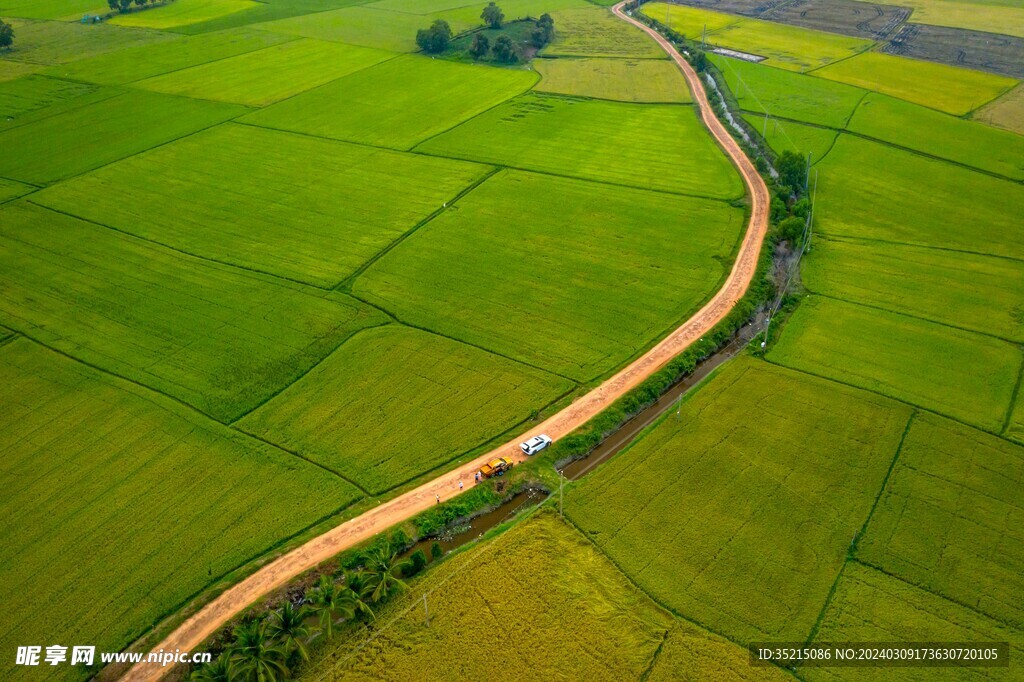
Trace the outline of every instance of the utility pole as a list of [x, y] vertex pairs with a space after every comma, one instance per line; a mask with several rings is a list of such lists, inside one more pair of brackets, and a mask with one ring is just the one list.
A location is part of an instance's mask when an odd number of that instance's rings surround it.
[[565, 478], [562, 471], [559, 471], [560, 482], [559, 501], [559, 512], [561, 517], [564, 518], [564, 508], [563, 504], [564, 496], [564, 482]]
[[811, 248], [811, 237], [813, 233], [813, 218], [815, 210], [816, 194], [816, 190], [818, 182], [818, 169], [815, 169], [815, 181], [812, 196], [811, 208], [809, 216], [807, 244], [806, 245], [808, 252]]
[[702, 39], [702, 49], [703, 51], [706, 47], [706, 23], [705, 23], [703, 28]]
[[808, 188], [809, 178], [809, 174], [811, 163], [812, 152], [808, 152], [807, 163], [805, 174], [805, 186], [804, 190], [806, 194]]
[[767, 110], [765, 113], [763, 125], [762, 138], [766, 140], [766, 131], [767, 127], [768, 117]]
[[427, 600], [427, 594], [428, 593], [424, 592], [423, 597], [423, 602], [425, 613], [425, 621], [428, 628], [430, 625], [430, 619]]

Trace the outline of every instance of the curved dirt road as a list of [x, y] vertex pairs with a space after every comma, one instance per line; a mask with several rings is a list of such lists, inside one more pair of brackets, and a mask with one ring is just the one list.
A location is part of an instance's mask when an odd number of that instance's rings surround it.
[[[435, 505], [438, 497], [443, 501], [459, 494], [459, 480], [469, 487], [473, 486], [474, 474], [485, 462], [498, 456], [513, 457], [517, 462], [525, 459], [517, 444], [536, 434], [546, 433], [556, 440], [576, 429], [657, 370], [720, 322], [746, 291], [756, 271], [762, 243], [767, 231], [769, 195], [767, 188], [753, 165], [713, 113], [697, 74], [664, 38], [651, 29], [624, 14], [622, 1], [611, 10], [620, 18], [639, 27], [654, 38], [682, 70], [706, 126], [741, 174], [751, 198], [751, 216], [747, 231], [732, 269], [724, 285], [704, 307], [649, 351], [599, 386], [528, 432], [488, 453], [332, 529], [271, 562], [224, 592], [189, 618], [153, 649], [192, 651], [235, 614], [259, 598], [280, 587], [294, 577], [356, 544]], [[131, 668], [122, 679], [134, 681], [156, 681], [172, 668], [142, 663]]]

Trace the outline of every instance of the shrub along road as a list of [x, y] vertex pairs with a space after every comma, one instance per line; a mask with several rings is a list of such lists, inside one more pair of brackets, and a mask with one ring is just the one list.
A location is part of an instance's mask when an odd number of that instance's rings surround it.
[[[472, 488], [475, 472], [486, 462], [498, 456], [510, 457], [518, 462], [525, 459], [517, 444], [537, 434], [545, 433], [557, 440], [584, 424], [708, 332], [727, 315], [748, 289], [757, 268], [762, 244], [768, 228], [769, 192], [757, 170], [716, 117], [708, 101], [698, 75], [669, 42], [652, 29], [625, 14], [622, 2], [611, 9], [616, 16], [646, 32], [667, 52], [682, 71], [705, 125], [740, 173], [750, 196], [750, 221], [741, 247], [728, 277], [721, 289], [697, 313], [639, 358], [584, 396], [521, 436], [469, 462], [332, 529], [274, 560], [217, 597], [189, 618], [157, 645], [154, 649], [192, 651], [234, 615], [259, 598], [287, 583], [292, 578], [343, 551], [429, 508], [458, 494], [460, 481]], [[157, 680], [172, 668], [142, 663], [131, 668], [123, 679], [134, 681]]]

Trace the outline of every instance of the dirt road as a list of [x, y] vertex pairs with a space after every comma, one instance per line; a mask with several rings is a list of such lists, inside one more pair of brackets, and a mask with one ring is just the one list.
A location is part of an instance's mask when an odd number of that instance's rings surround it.
[[[767, 188], [755, 168], [713, 113], [697, 74], [663, 37], [625, 14], [621, 3], [612, 9], [617, 16], [650, 34], [675, 61], [684, 74], [706, 126], [741, 174], [751, 198], [751, 219], [734, 265], [724, 285], [702, 309], [649, 351], [592, 391], [526, 433], [486, 454], [332, 529], [273, 561], [224, 592], [185, 621], [154, 649], [196, 651], [204, 640], [235, 614], [264, 595], [280, 587], [294, 577], [342, 551], [430, 507], [459, 493], [459, 481], [472, 488], [475, 473], [483, 463], [498, 456], [510, 456], [519, 461], [525, 459], [517, 444], [537, 434], [546, 433], [557, 440], [585, 423], [701, 337], [722, 320], [746, 291], [756, 271], [762, 243], [767, 231], [769, 195]], [[137, 663], [122, 679], [134, 681], [156, 681], [171, 668]]]

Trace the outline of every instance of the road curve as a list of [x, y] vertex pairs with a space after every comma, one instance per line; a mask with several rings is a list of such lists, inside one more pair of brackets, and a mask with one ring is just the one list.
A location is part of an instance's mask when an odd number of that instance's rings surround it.
[[[282, 586], [296, 576], [341, 552], [433, 506], [458, 494], [460, 480], [467, 487], [473, 486], [474, 474], [485, 462], [498, 456], [513, 457], [517, 462], [525, 459], [517, 444], [542, 432], [557, 440], [584, 424], [704, 335], [726, 316], [747, 290], [756, 272], [762, 244], [768, 228], [769, 193], [759, 173], [712, 111], [698, 75], [666, 39], [650, 28], [626, 15], [622, 2], [612, 8], [615, 15], [646, 32], [665, 50], [683, 72], [705, 125], [743, 177], [751, 202], [750, 223], [730, 273], [721, 289], [698, 312], [650, 350], [590, 392], [531, 430], [495, 449], [324, 533], [274, 560], [222, 593], [185, 621], [153, 649], [192, 651], [234, 615], [261, 597]], [[172, 668], [140, 663], [131, 668], [122, 679], [134, 682], [158, 680]]]

